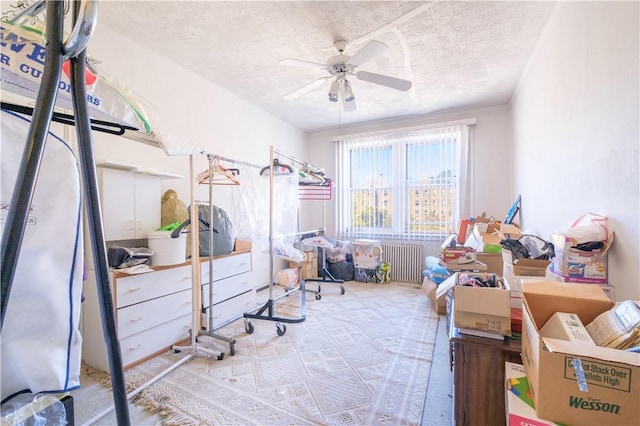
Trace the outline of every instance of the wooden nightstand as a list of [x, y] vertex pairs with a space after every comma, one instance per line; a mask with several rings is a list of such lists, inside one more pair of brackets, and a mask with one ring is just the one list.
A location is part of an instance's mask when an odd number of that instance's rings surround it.
[[456, 425], [463, 425], [494, 426], [506, 424], [505, 405], [505, 362], [509, 361], [521, 364], [521, 341], [507, 338], [503, 341], [460, 334], [457, 328], [453, 326], [453, 313], [448, 313], [450, 324], [449, 328], [450, 356], [451, 367], [454, 374], [454, 417]]

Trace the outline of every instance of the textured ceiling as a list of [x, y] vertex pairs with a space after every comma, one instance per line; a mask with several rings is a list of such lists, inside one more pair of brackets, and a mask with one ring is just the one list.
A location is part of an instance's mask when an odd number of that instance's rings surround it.
[[[325, 1], [321, 2], [215, 1], [100, 1], [98, 22], [164, 56], [308, 133], [357, 123], [413, 116], [463, 108], [503, 104], [508, 102], [529, 56], [554, 7], [555, 2], [487, 2]], [[283, 96], [312, 81], [329, 74], [325, 70], [279, 65], [281, 59], [292, 58], [322, 63], [338, 53], [332, 43], [341, 39], [349, 41], [345, 55], [352, 55], [372, 40], [383, 42], [390, 48], [357, 69], [413, 81], [412, 89], [404, 92], [349, 77], [356, 98], [357, 110], [349, 112], [341, 111], [340, 104], [328, 101], [329, 82], [289, 101], [284, 100]]]

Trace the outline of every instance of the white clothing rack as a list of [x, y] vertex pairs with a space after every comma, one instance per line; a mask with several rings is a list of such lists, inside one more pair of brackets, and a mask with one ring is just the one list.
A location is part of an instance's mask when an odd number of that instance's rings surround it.
[[[274, 215], [274, 165], [276, 156], [281, 156], [289, 159], [301, 165], [313, 167], [304, 162], [301, 162], [292, 157], [275, 150], [273, 146], [270, 146], [269, 177], [269, 252], [272, 257], [269, 266], [269, 299], [262, 305], [244, 314], [245, 322], [245, 331], [249, 334], [253, 334], [254, 328], [251, 319], [272, 321], [276, 322], [276, 331], [279, 336], [283, 336], [286, 332], [286, 326], [282, 323], [300, 323], [306, 320], [306, 295], [304, 280], [300, 280], [301, 302], [301, 312], [299, 317], [284, 317], [275, 315], [275, 302], [281, 298], [293, 293], [297, 289], [291, 289], [274, 299], [273, 288], [273, 278], [274, 274], [273, 257], [273, 240], [275, 236], [273, 227]], [[298, 235], [303, 233], [295, 233]]]
[[[235, 346], [236, 340], [216, 333], [214, 331], [242, 317], [234, 318], [215, 328], [213, 324], [213, 317], [212, 313], [214, 296], [213, 271], [213, 185], [214, 163], [220, 160], [236, 164], [259, 168], [261, 167], [250, 163], [207, 153], [209, 177], [208, 184], [209, 232], [210, 231], [208, 250], [209, 274], [209, 296], [208, 325], [207, 330], [195, 330], [196, 321], [194, 316], [191, 346], [174, 346], [173, 350], [180, 350], [191, 349], [193, 353], [199, 352], [216, 356], [218, 360], [224, 359], [224, 353], [218, 354], [198, 344], [197, 336], [206, 336], [229, 343], [229, 352], [231, 356], [235, 355]], [[191, 213], [191, 254], [193, 274], [193, 304], [195, 315], [198, 315], [200, 283], [199, 238], [198, 202], [194, 201], [193, 188], [193, 162], [191, 162], [191, 198], [192, 202]]]

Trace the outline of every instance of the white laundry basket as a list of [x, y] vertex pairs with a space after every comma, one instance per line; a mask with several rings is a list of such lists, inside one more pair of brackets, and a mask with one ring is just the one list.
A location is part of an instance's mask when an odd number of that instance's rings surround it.
[[153, 252], [151, 259], [152, 266], [163, 266], [184, 263], [186, 259], [186, 234], [182, 234], [177, 238], [171, 238], [171, 231], [158, 231], [154, 232], [148, 233], [148, 246]]

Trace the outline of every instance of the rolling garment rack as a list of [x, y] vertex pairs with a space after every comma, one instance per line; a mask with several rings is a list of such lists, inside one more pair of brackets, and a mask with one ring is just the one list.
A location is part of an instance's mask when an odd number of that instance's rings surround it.
[[[331, 179], [324, 177], [324, 174], [318, 168], [289, 156], [281, 154], [302, 167], [302, 170], [315, 178], [308, 181], [299, 183], [299, 200], [305, 200], [322, 201], [322, 228], [313, 232], [318, 236], [325, 235], [325, 229], [326, 207], [324, 201], [331, 200], [333, 184]], [[313, 292], [317, 300], [321, 300], [321, 283], [334, 283], [340, 285], [340, 293], [345, 295], [344, 280], [335, 278], [327, 268], [326, 253], [326, 248], [322, 248], [322, 262], [321, 277], [304, 279], [308, 282], [317, 282], [317, 291], [307, 288], [306, 291]], [[321, 245], [314, 245], [318, 248]]]
[[[214, 281], [213, 276], [213, 253], [214, 245], [212, 233], [219, 232], [213, 226], [214, 215], [213, 208], [213, 185], [239, 185], [240, 183], [236, 177], [239, 173], [239, 169], [224, 169], [218, 166], [218, 161], [224, 161], [256, 168], [261, 166], [211, 154], [206, 154], [208, 162], [208, 168], [204, 176], [199, 175], [198, 180], [201, 184], [205, 178], [208, 185], [208, 200], [207, 205], [209, 209], [208, 227], [211, 234], [208, 241], [209, 285], [208, 330], [193, 330], [192, 334], [196, 337], [191, 346], [173, 346], [174, 350], [178, 351], [191, 348], [207, 354], [217, 356], [218, 361], [224, 359], [224, 353], [219, 354], [199, 345], [197, 337], [206, 336], [229, 343], [229, 352], [230, 356], [235, 356], [235, 339], [215, 333], [215, 331], [237, 320], [244, 315], [240, 315], [214, 327], [213, 320]], [[198, 259], [198, 266], [194, 272], [194, 277], [198, 279], [194, 284], [194, 291], [199, 291], [197, 296], [199, 300], [201, 270], [199, 259], [199, 242], [195, 244], [195, 251], [192, 250], [192, 259]], [[192, 240], [199, 241], [199, 219], [191, 228]], [[199, 218], [198, 207], [200, 203], [193, 201], [192, 206], [192, 217]], [[199, 301], [193, 306], [200, 306]], [[216, 175], [221, 176], [216, 179]]]
[[1, 243], [2, 268], [1, 275], [1, 304], [0, 329], [4, 323], [5, 316], [28, 218], [28, 213], [36, 185], [38, 172], [42, 163], [47, 133], [54, 114], [54, 108], [64, 60], [71, 59], [71, 78], [74, 118], [80, 158], [80, 168], [85, 190], [88, 224], [91, 236], [92, 253], [95, 265], [103, 328], [111, 371], [112, 387], [118, 425], [130, 425], [121, 353], [117, 335], [113, 302], [109, 281], [109, 275], [98, 194], [97, 179], [91, 134], [92, 127], [86, 103], [87, 90], [85, 84], [86, 62], [86, 47], [97, 20], [97, 2], [85, 1], [81, 7], [79, 2], [74, 2], [73, 13], [74, 30], [66, 42], [62, 43], [64, 20], [64, 1], [40, 1], [28, 13], [34, 15], [41, 12], [45, 2], [47, 42], [45, 53], [44, 71], [33, 112], [33, 120], [30, 126], [14, 190], [7, 215]]
[[[301, 302], [301, 312], [299, 317], [286, 317], [275, 315], [275, 308], [277, 300], [287, 296], [298, 290], [296, 288], [285, 291], [281, 296], [274, 297], [273, 286], [274, 267], [273, 262], [273, 252], [274, 254], [273, 240], [275, 236], [274, 231], [274, 184], [275, 166], [281, 166], [275, 155], [285, 156], [270, 145], [270, 159], [268, 168], [269, 174], [269, 252], [271, 256], [271, 260], [269, 266], [269, 299], [263, 305], [244, 313], [245, 323], [245, 330], [249, 335], [255, 331], [251, 319], [264, 320], [276, 322], [276, 331], [279, 336], [283, 336], [286, 332], [286, 325], [282, 323], [300, 323], [306, 320], [306, 295], [304, 280], [300, 280]], [[285, 236], [296, 236], [302, 233], [294, 233]]]

